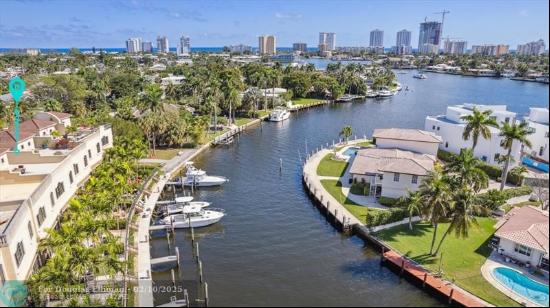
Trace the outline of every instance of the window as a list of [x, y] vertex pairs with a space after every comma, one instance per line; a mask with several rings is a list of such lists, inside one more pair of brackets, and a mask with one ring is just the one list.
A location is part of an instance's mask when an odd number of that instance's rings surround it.
[[25, 149], [24, 148], [24, 145], [22, 143], [21, 145], [21, 150]]
[[494, 161], [498, 161], [500, 156], [499, 152], [498, 154], [497, 152], [494, 156]]
[[88, 163], [88, 159], [87, 156], [85, 156], [83, 157], [84, 167], [87, 167]]
[[539, 156], [542, 156], [544, 153], [544, 147], [541, 146], [539, 150]]
[[53, 192], [50, 192], [50, 196], [51, 206], [54, 207], [55, 205], [55, 201]]
[[394, 180], [393, 178], [394, 182], [399, 182], [400, 174], [398, 173], [394, 173]]
[[72, 170], [71, 172], [70, 170], [69, 175], [70, 184], [73, 184], [74, 180]]
[[29, 147], [30, 145], [31, 147], [31, 142], [30, 141], [27, 143]]
[[508, 117], [505, 118], [505, 123], [509, 123], [510, 122], [510, 118]]
[[417, 184], [418, 182], [418, 177], [417, 175], [413, 175], [412, 178], [411, 182], [413, 183], [411, 184]]
[[96, 143], [96, 149], [97, 153], [100, 153], [101, 151], [100, 144], [98, 143]]
[[43, 222], [44, 222], [46, 217], [46, 213], [44, 207], [40, 207], [38, 212], [37, 217], [38, 225], [41, 226]]
[[29, 221], [27, 226], [28, 228], [29, 235], [31, 239], [32, 239], [34, 235], [32, 227], [32, 223]]
[[438, 131], [440, 131], [440, 127], [438, 125], [437, 130]]
[[436, 126], [434, 124], [432, 127], [432, 130], [436, 130]]
[[1, 160], [1, 163], [4, 163], [5, 161], [3, 157]]
[[55, 190], [56, 194], [57, 199], [58, 198], [63, 194], [65, 190], [64, 191], [64, 186], [63, 182], [59, 182]]
[[22, 262], [23, 258], [25, 253], [23, 243], [21, 242], [20, 241], [17, 245], [16, 251], [14, 256], [15, 256], [16, 263], [18, 267], [19, 267]]
[[527, 256], [531, 256], [532, 249], [528, 247], [518, 244], [517, 245], [516, 243], [514, 251], [518, 253]]
[[109, 143], [109, 139], [108, 136], [103, 136], [101, 139], [102, 145], [104, 146], [108, 144]]
[[92, 154], [91, 155], [91, 150], [88, 149], [88, 157], [91, 158]]
[[78, 163], [74, 163], [76, 164], [73, 164], [73, 168], [75, 176], [76, 174], [77, 176], [79, 172], [79, 168]]
[[483, 155], [481, 159], [482, 161], [486, 162], [488, 158], [486, 157], [488, 156]]

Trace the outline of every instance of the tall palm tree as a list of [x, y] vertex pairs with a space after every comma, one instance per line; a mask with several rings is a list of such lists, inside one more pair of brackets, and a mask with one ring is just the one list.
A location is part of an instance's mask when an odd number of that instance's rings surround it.
[[461, 119], [466, 121], [466, 125], [464, 129], [463, 136], [463, 140], [469, 140], [471, 137], [473, 142], [472, 149], [473, 151], [478, 143], [479, 136], [487, 140], [491, 138], [491, 134], [490, 127], [498, 127], [498, 124], [495, 119], [491, 117], [492, 110], [481, 111], [474, 107], [472, 114], [466, 115], [461, 117]]
[[349, 138], [353, 133], [352, 127], [351, 125], [347, 125], [343, 127], [339, 134], [341, 136], [345, 138], [346, 143], [348, 142]]
[[421, 185], [419, 191], [424, 203], [424, 216], [428, 218], [434, 228], [432, 240], [430, 248], [430, 255], [433, 255], [433, 251], [436, 241], [439, 223], [446, 217], [448, 211], [452, 206], [453, 201], [452, 198], [451, 188], [445, 175], [443, 170], [440, 166], [436, 166], [433, 171], [431, 171]]
[[422, 213], [424, 204], [423, 203], [423, 199], [421, 194], [417, 191], [414, 192], [409, 190], [407, 196], [400, 198], [399, 203], [404, 206], [406, 206], [409, 216], [409, 220], [408, 222], [410, 230], [413, 230], [412, 217], [418, 215]]
[[453, 156], [452, 160], [446, 164], [444, 169], [449, 176], [453, 179], [456, 187], [460, 188], [466, 185], [472, 187], [476, 193], [480, 191], [480, 190], [488, 187], [489, 182], [489, 178], [485, 172], [481, 168], [483, 162], [474, 156], [472, 149], [463, 149], [459, 155]]
[[501, 178], [501, 183], [500, 188], [501, 192], [504, 188], [506, 183], [511, 157], [511, 154], [514, 142], [518, 142], [531, 149], [532, 145], [528, 137], [533, 132], [529, 127], [527, 122], [515, 123], [515, 122], [511, 124], [509, 123], [503, 123], [500, 129], [501, 130], [499, 136], [503, 138], [501, 142], [501, 147], [507, 150], [507, 159], [504, 166]]

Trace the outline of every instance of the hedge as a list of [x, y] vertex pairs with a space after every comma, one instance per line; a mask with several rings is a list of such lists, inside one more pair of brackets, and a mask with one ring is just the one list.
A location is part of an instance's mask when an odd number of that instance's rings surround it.
[[[490, 178], [494, 180], [499, 181], [502, 174], [502, 168], [482, 162], [480, 167]], [[520, 175], [509, 172], [507, 178], [507, 183], [517, 186], [521, 185], [524, 177]], [[449, 162], [453, 160], [457, 155], [443, 150], [439, 150], [437, 155], [439, 159], [445, 162]]]
[[394, 207], [398, 203], [399, 199], [390, 198], [388, 197], [380, 196], [378, 202], [382, 205], [389, 207]]
[[387, 224], [392, 223], [403, 220], [409, 216], [408, 211], [405, 209], [397, 208], [393, 208], [388, 210], [369, 210], [366, 215], [366, 225], [369, 227], [373, 227]]

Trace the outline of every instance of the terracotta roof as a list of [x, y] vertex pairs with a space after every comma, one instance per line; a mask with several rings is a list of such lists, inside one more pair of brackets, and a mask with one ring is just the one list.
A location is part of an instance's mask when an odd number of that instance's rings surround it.
[[[15, 145], [15, 134], [13, 130], [9, 131], [5, 130], [0, 132], [0, 148], [7, 148], [12, 149]], [[35, 134], [34, 132], [26, 131], [20, 131], [19, 138], [20, 142], [30, 138], [34, 136]]]
[[44, 120], [31, 119], [20, 123], [20, 131], [30, 131], [35, 132], [41, 129], [50, 127], [56, 125], [56, 122]]
[[11, 149], [7, 148], [4, 148], [0, 147], [0, 155], [5, 153], [9, 151]]
[[425, 131], [416, 129], [409, 129], [391, 128], [388, 129], [375, 129], [373, 136], [374, 138], [387, 139], [393, 139], [400, 140], [413, 141], [433, 143], [442, 143], [442, 138], [430, 132]]
[[50, 111], [51, 112], [47, 112], [55, 116], [60, 119], [66, 119], [71, 117], [71, 114], [67, 113], [60, 112], [56, 112]]
[[356, 156], [353, 161], [350, 171], [353, 174], [377, 174], [387, 172], [401, 173], [424, 176], [428, 174], [433, 168], [436, 159], [433, 155], [415, 153], [410, 151], [406, 151], [398, 149], [390, 149], [369, 148], [358, 151]]
[[501, 238], [507, 239], [519, 244], [544, 252], [547, 254], [549, 253], [549, 218], [548, 213], [534, 207], [528, 206], [522, 207], [515, 207], [498, 222], [496, 226], [498, 229], [495, 233], [495, 235]]

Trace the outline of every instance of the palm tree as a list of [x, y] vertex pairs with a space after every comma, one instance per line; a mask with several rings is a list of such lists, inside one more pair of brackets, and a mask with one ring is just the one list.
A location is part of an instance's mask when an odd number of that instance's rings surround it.
[[347, 144], [349, 137], [353, 134], [352, 127], [349, 125], [343, 127], [339, 134], [341, 136], [343, 136]]
[[424, 216], [428, 218], [434, 228], [432, 240], [430, 248], [430, 255], [433, 255], [433, 249], [435, 245], [439, 223], [446, 217], [449, 208], [451, 208], [453, 203], [451, 189], [447, 179], [441, 167], [436, 165], [433, 171], [431, 171], [421, 185], [419, 191], [424, 203]]
[[504, 189], [508, 174], [512, 149], [515, 141], [519, 142], [525, 146], [531, 149], [532, 145], [528, 137], [533, 132], [529, 127], [527, 122], [515, 123], [509, 124], [511, 123], [503, 123], [499, 136], [503, 138], [501, 142], [501, 147], [507, 150], [507, 159], [504, 167], [502, 172], [500, 189], [501, 191]]
[[476, 193], [483, 189], [488, 187], [489, 181], [488, 175], [481, 169], [482, 163], [479, 159], [474, 156], [472, 149], [463, 149], [459, 155], [453, 156], [451, 161], [445, 165], [444, 171], [450, 175], [454, 182], [456, 187], [461, 188], [465, 186], [469, 186], [473, 188]]
[[473, 142], [472, 149], [473, 151], [478, 143], [479, 136], [487, 140], [491, 138], [491, 134], [490, 127], [499, 127], [495, 119], [491, 117], [492, 110], [480, 111], [474, 107], [472, 114], [466, 115], [461, 117], [461, 119], [466, 121], [466, 125], [464, 129], [463, 136], [463, 140], [469, 140], [471, 137]]
[[399, 203], [405, 207], [406, 205], [409, 216], [409, 230], [413, 230], [412, 218], [414, 215], [418, 215], [422, 213], [423, 209], [423, 199], [419, 191], [414, 192], [409, 190], [407, 196], [400, 198]]

